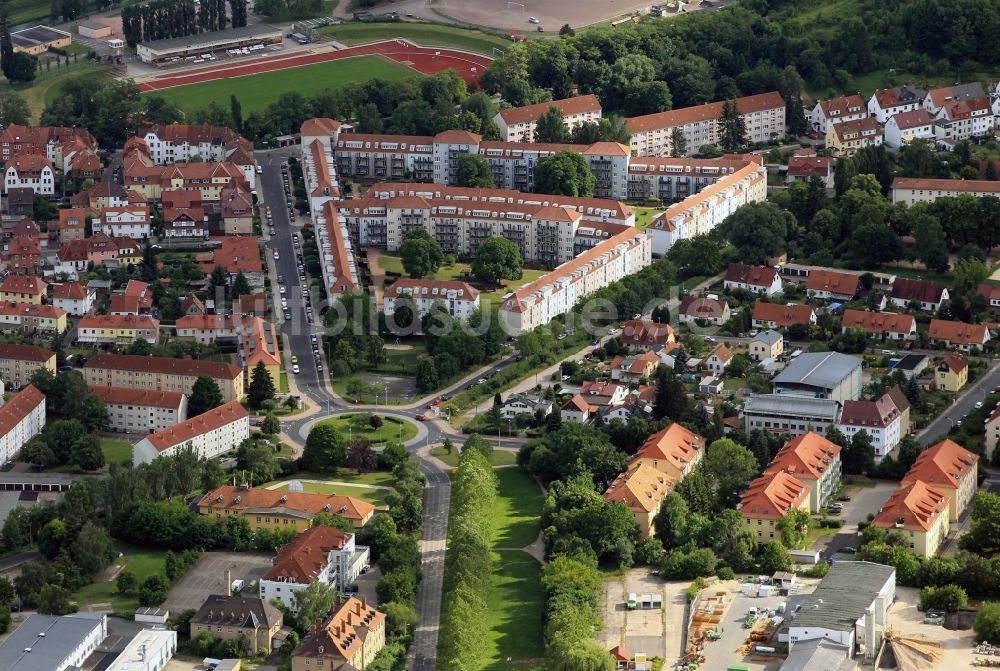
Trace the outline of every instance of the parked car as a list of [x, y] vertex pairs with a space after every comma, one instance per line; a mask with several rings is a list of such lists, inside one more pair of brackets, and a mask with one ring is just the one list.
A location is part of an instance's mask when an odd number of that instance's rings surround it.
[[842, 495], [836, 500], [843, 502], [849, 502], [852, 498], [848, 495]]

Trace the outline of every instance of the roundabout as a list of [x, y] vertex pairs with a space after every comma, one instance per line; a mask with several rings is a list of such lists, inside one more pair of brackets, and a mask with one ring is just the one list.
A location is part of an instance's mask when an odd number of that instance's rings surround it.
[[[356, 433], [369, 439], [375, 447], [398, 439], [401, 435], [403, 447], [414, 448], [427, 442], [430, 432], [426, 425], [405, 414], [388, 411], [371, 412], [364, 410], [348, 410], [347, 409], [314, 416], [296, 428], [303, 445], [313, 427], [320, 424], [332, 424], [339, 432], [351, 435]], [[383, 425], [374, 431], [361, 429], [352, 423], [351, 418], [358, 415], [381, 417]]]

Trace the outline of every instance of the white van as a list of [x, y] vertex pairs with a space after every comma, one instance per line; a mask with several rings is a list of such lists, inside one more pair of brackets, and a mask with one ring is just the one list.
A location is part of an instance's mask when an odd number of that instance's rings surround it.
[[528, 19], [530, 23], [535, 24], [540, 24], [540, 20], [536, 17], [533, 17], [533, 16]]

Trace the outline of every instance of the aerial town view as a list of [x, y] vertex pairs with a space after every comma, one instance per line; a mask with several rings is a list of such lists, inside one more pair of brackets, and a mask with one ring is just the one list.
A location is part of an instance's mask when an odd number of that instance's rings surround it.
[[0, 671], [947, 671], [1000, 666], [1000, 0], [0, 0]]

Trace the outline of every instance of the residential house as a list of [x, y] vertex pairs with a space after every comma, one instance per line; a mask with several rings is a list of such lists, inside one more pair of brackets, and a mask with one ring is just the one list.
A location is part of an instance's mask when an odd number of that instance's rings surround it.
[[589, 422], [592, 417], [596, 416], [597, 406], [590, 405], [584, 397], [579, 394], [575, 394], [560, 407], [560, 417], [562, 421], [581, 424], [585, 424]]
[[882, 145], [884, 135], [882, 125], [874, 118], [865, 116], [865, 118], [852, 121], [846, 121], [828, 126], [825, 138], [827, 147], [834, 156], [853, 156], [859, 148]]
[[771, 473], [766, 473], [752, 481], [743, 494], [738, 508], [744, 520], [744, 528], [756, 534], [759, 543], [765, 544], [777, 538], [776, 524], [793, 509], [810, 512], [810, 498], [812, 487], [786, 472], [779, 470]]
[[965, 357], [959, 354], [951, 354], [935, 365], [934, 383], [937, 388], [948, 392], [957, 393], [968, 383], [968, 363]]
[[46, 409], [45, 396], [30, 383], [5, 401], [0, 408], [0, 464], [6, 464], [13, 461], [26, 443], [42, 432], [46, 424]]
[[693, 471], [704, 458], [706, 443], [705, 439], [677, 423], [673, 423], [648, 438], [630, 461], [630, 465], [645, 464], [670, 476], [674, 481], [679, 482]]
[[840, 490], [842, 469], [841, 458], [841, 447], [816, 433], [808, 432], [785, 443], [765, 469], [764, 475], [783, 472], [810, 487], [808, 510], [815, 515], [832, 502]]
[[965, 513], [976, 494], [978, 487], [978, 477], [977, 464], [980, 457], [949, 439], [945, 439], [922, 451], [900, 483], [904, 486], [919, 481], [948, 498], [949, 522], [955, 522]]
[[95, 386], [122, 387], [180, 392], [189, 395], [197, 378], [203, 375], [210, 377], [219, 387], [226, 402], [242, 399], [244, 392], [244, 376], [241, 368], [232, 364], [203, 360], [175, 359], [163, 357], [98, 353], [87, 360], [82, 370], [88, 385]]
[[880, 123], [887, 124], [890, 119], [900, 114], [911, 112], [922, 108], [923, 102], [927, 94], [925, 90], [907, 84], [896, 88], [879, 89], [875, 91], [868, 101], [867, 106], [869, 114], [875, 117]]
[[916, 319], [911, 315], [893, 313], [873, 312], [851, 309], [845, 309], [841, 319], [842, 330], [845, 331], [849, 328], [855, 326], [861, 327], [868, 335], [878, 340], [892, 340], [900, 341], [916, 339]]
[[951, 348], [955, 348], [968, 352], [982, 349], [990, 339], [989, 328], [983, 324], [968, 324], [964, 322], [932, 319], [928, 331], [928, 339], [932, 343]]
[[730, 307], [727, 302], [708, 296], [694, 296], [688, 295], [681, 300], [677, 313], [677, 318], [680, 323], [688, 324], [694, 322], [698, 322], [720, 326], [728, 322], [731, 317]]
[[92, 220], [93, 233], [104, 233], [112, 237], [129, 237], [136, 240], [142, 240], [148, 238], [152, 232], [150, 210], [148, 206], [127, 206], [123, 207], [107, 207], [99, 215]]
[[228, 236], [221, 239], [220, 246], [212, 252], [197, 255], [196, 260], [207, 275], [211, 274], [217, 264], [228, 270], [231, 280], [242, 272], [251, 287], [259, 288], [264, 286], [264, 266], [261, 256], [259, 240], [252, 236]]
[[754, 306], [752, 317], [752, 326], [757, 329], [773, 329], [781, 327], [789, 327], [795, 324], [811, 325], [816, 323], [816, 316], [815, 311], [811, 306], [796, 304], [788, 304], [757, 302]]
[[977, 287], [977, 293], [982, 296], [989, 308], [993, 311], [1000, 310], [1000, 286], [996, 285], [983, 283]]
[[892, 532], [901, 532], [906, 539], [911, 552], [925, 558], [929, 558], [935, 555], [947, 536], [950, 527], [949, 512], [950, 503], [948, 496], [937, 491], [920, 480], [916, 480], [903, 485], [890, 496], [872, 522], [873, 526]]
[[89, 392], [104, 401], [110, 415], [110, 430], [131, 433], [153, 433], [160, 432], [184, 422], [187, 418], [187, 396], [179, 392], [168, 391], [140, 390], [122, 387], [90, 386]]
[[641, 319], [624, 320], [621, 325], [621, 332], [618, 337], [623, 345], [640, 349], [647, 350], [657, 346], [663, 346], [675, 342], [675, 333], [670, 325]]
[[897, 361], [892, 369], [901, 371], [906, 379], [910, 380], [920, 376], [929, 364], [929, 360], [926, 354], [906, 354]]
[[563, 117], [563, 122], [569, 132], [579, 125], [588, 122], [596, 122], [602, 117], [602, 107], [596, 95], [583, 95], [569, 98], [500, 110], [493, 119], [500, 129], [502, 140], [510, 142], [533, 142], [537, 121], [553, 107], [558, 108]]
[[260, 600], [268, 602], [278, 598], [292, 613], [298, 610], [297, 593], [316, 582], [326, 585], [338, 592], [345, 592], [354, 587], [359, 576], [370, 561], [370, 551], [367, 546], [356, 546], [355, 535], [326, 525], [317, 525], [297, 534], [291, 541], [280, 547], [270, 569], [261, 579], [259, 585]]
[[787, 166], [786, 179], [787, 184], [798, 181], [808, 182], [816, 178], [822, 183], [825, 189], [832, 189], [834, 185], [833, 179], [836, 160], [833, 156], [817, 156], [814, 151], [807, 154], [801, 154], [797, 153], [789, 158]]
[[38, 304], [42, 303], [47, 291], [47, 285], [41, 278], [31, 275], [8, 274], [0, 283], [0, 301]]
[[951, 150], [959, 141], [983, 137], [991, 134], [994, 128], [995, 120], [988, 97], [979, 97], [948, 102], [935, 114], [934, 123], [934, 137], [938, 146]]
[[29, 187], [14, 187], [6, 190], [6, 197], [3, 201], [3, 205], [7, 214], [16, 217], [29, 217], [33, 216], [34, 208], [34, 190]]
[[582, 385], [580, 394], [590, 406], [596, 406], [599, 410], [621, 405], [624, 401], [629, 389], [624, 385], [612, 382], [594, 381], [587, 381]]
[[39, 239], [33, 236], [15, 236], [8, 241], [3, 258], [7, 270], [16, 273], [28, 273], [33, 274], [38, 272], [43, 264], [42, 251]]
[[783, 336], [776, 331], [769, 329], [761, 332], [751, 338], [748, 344], [748, 356], [755, 361], [763, 361], [769, 359], [775, 359], [783, 353], [784, 349], [784, 343]]
[[925, 109], [917, 109], [912, 111], [898, 114], [890, 118], [885, 122], [884, 135], [884, 141], [887, 146], [898, 150], [916, 140], [922, 140], [933, 142], [935, 138], [935, 121]]
[[374, 507], [370, 504], [350, 496], [331, 494], [318, 494], [226, 485], [207, 493], [198, 503], [199, 513], [219, 518], [236, 515], [245, 518], [252, 529], [293, 529], [301, 532], [311, 526], [314, 515], [324, 512], [341, 516], [348, 520], [354, 528], [360, 528], [369, 522], [374, 513]]
[[658, 513], [663, 500], [674, 488], [676, 483], [673, 478], [653, 467], [640, 462], [629, 465], [628, 469], [617, 477], [604, 493], [605, 500], [614, 503], [622, 503], [631, 511], [640, 531], [640, 538], [651, 538], [655, 533], [654, 519]]
[[810, 272], [806, 282], [806, 291], [808, 296], [812, 298], [841, 301], [850, 301], [856, 297], [860, 289], [860, 276], [852, 273], [846, 273], [819, 269], [815, 269]]
[[728, 266], [724, 281], [724, 288], [728, 290], [738, 289], [770, 296], [780, 293], [782, 289], [782, 283], [778, 272], [775, 268], [764, 266], [751, 266], [739, 263]]
[[626, 356], [616, 356], [611, 363], [611, 380], [621, 381], [636, 385], [643, 379], [649, 379], [653, 374], [660, 363], [660, 358], [655, 352], [647, 351], [641, 354]]
[[933, 116], [950, 103], [988, 97], [981, 83], [977, 82], [972, 82], [948, 87], [935, 88], [928, 91], [923, 100], [923, 107]]
[[552, 406], [552, 402], [536, 395], [524, 393], [510, 395], [503, 404], [501, 408], [501, 415], [503, 419], [511, 420], [520, 415], [530, 415], [534, 416], [540, 410], [543, 415], [547, 415], [551, 412]]
[[42, 304], [11, 302], [0, 303], [0, 331], [29, 336], [41, 334], [52, 334], [65, 332], [67, 326], [66, 312], [52, 305]]
[[81, 240], [85, 237], [87, 217], [91, 215], [88, 208], [66, 208], [58, 210], [59, 214], [58, 231], [58, 243], [62, 245], [74, 240]]
[[416, 308], [416, 318], [421, 319], [428, 314], [435, 303], [445, 307], [450, 316], [465, 320], [480, 306], [480, 293], [466, 282], [449, 280], [437, 280], [400, 278], [384, 291], [384, 313], [387, 318], [394, 316], [397, 302], [402, 296], [407, 296]]
[[212, 459], [222, 454], [233, 451], [249, 436], [249, 414], [238, 401], [231, 401], [220, 406], [193, 417], [173, 426], [169, 426], [145, 437], [133, 446], [133, 464], [149, 463], [160, 456], [173, 456], [189, 445], [200, 458]]
[[98, 214], [108, 207], [123, 207], [133, 204], [140, 204], [137, 199], [132, 198], [130, 192], [115, 181], [103, 181], [94, 185], [91, 189], [74, 194], [71, 198], [71, 205], [75, 208], [81, 208]]
[[953, 198], [960, 195], [969, 195], [976, 198], [991, 196], [996, 197], [1000, 194], [1000, 182], [991, 180], [941, 179], [906, 178], [898, 177], [893, 180], [891, 191], [891, 199], [893, 203], [904, 203], [910, 205], [920, 202], [934, 202], [937, 198], [944, 197]]
[[210, 595], [199, 609], [190, 619], [190, 638], [195, 639], [201, 631], [206, 631], [214, 638], [226, 641], [244, 640], [251, 651], [265, 650], [269, 654], [275, 646], [275, 637], [281, 629], [283, 618], [281, 611], [271, 604], [259, 599], [227, 594], [225, 595]]
[[879, 462], [896, 448], [901, 438], [906, 432], [903, 422], [902, 414], [892, 398], [888, 393], [876, 400], [845, 400], [839, 421], [836, 426], [846, 438], [851, 439], [857, 432], [864, 431], [870, 438], [875, 454], [875, 461]]
[[18, 389], [28, 384], [35, 373], [43, 368], [55, 375], [56, 371], [56, 354], [48, 349], [32, 345], [5, 343], [0, 345], [0, 378], [7, 390]]
[[292, 652], [291, 671], [310, 671], [328, 669], [332, 671], [362, 671], [371, 664], [385, 644], [387, 623], [385, 615], [370, 605], [365, 598], [352, 597], [348, 598], [326, 623], [312, 629]]
[[839, 402], [860, 398], [862, 383], [862, 364], [859, 358], [835, 352], [806, 352], [795, 358], [772, 380], [773, 392], [778, 395], [795, 395], [823, 399], [832, 399]]
[[159, 331], [159, 320], [147, 315], [128, 315], [116, 314], [104, 315], [88, 314], [83, 316], [78, 325], [77, 341], [82, 344], [109, 345], [129, 345], [140, 339], [150, 344], [157, 344]]
[[96, 298], [96, 290], [87, 287], [77, 282], [69, 282], [52, 285], [52, 304], [73, 316], [83, 316], [93, 311]]
[[55, 182], [55, 169], [51, 160], [44, 156], [33, 154], [15, 154], [12, 160], [8, 160], [5, 164], [4, 181], [4, 193], [8, 194], [12, 188], [29, 188], [35, 194], [52, 197], [56, 195]]
[[814, 130], [825, 135], [830, 125], [868, 118], [868, 113], [864, 100], [857, 94], [834, 98], [819, 100], [810, 113], [810, 121]]
[[937, 313], [945, 301], [949, 300], [949, 295], [947, 287], [940, 283], [923, 280], [897, 277], [893, 283], [890, 300], [894, 305], [904, 308], [910, 307], [911, 303], [915, 306], [919, 305], [920, 310]]
[[720, 376], [725, 370], [733, 358], [733, 353], [723, 344], [718, 344], [705, 360], [705, 368]]

